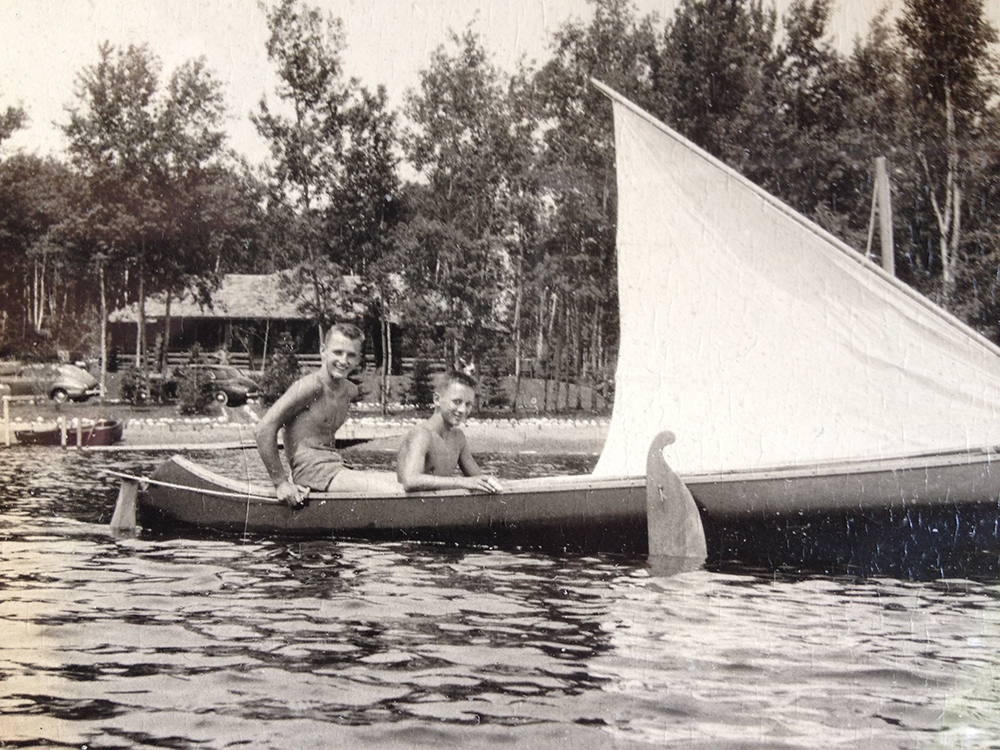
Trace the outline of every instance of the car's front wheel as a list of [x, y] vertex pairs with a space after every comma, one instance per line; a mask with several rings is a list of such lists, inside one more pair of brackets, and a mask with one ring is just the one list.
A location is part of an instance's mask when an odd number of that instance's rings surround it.
[[222, 406], [226, 406], [229, 402], [229, 398], [227, 393], [223, 390], [215, 391], [214, 398], [217, 403]]
[[68, 393], [62, 389], [54, 389], [51, 394], [51, 398], [55, 403], [60, 404], [66, 403], [69, 399]]

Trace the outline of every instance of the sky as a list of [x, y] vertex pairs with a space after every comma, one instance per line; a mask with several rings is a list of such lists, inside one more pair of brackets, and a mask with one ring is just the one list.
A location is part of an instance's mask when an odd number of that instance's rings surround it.
[[[117, 46], [145, 43], [163, 62], [165, 76], [185, 60], [203, 56], [223, 84], [229, 109], [230, 145], [256, 163], [266, 157], [267, 149], [246, 116], [266, 93], [273, 102], [274, 77], [264, 49], [268, 34], [264, 15], [255, 0], [0, 0], [0, 108], [21, 104], [30, 118], [28, 126], [4, 144], [5, 152], [17, 149], [41, 155], [62, 153], [66, 144], [56, 123], [67, 122], [65, 107], [73, 101], [74, 82], [81, 69], [96, 62], [98, 46], [106, 40]], [[461, 31], [472, 21], [498, 66], [510, 72], [522, 56], [531, 61], [545, 61], [550, 33], [569, 19], [590, 20], [591, 6], [584, 0], [306, 0], [342, 19], [347, 43], [344, 59], [346, 72], [371, 88], [385, 83], [393, 106], [402, 106], [405, 91], [418, 85], [418, 72], [427, 66], [431, 51], [447, 40], [449, 30]], [[864, 33], [879, 3], [874, 0], [836, 0], [831, 24], [832, 40], [839, 49], [849, 50], [854, 37]], [[667, 19], [679, 0], [632, 0], [640, 15], [655, 12]], [[986, 0], [987, 15], [1000, 29], [1000, 0]], [[780, 15], [791, 0], [774, 0]]]

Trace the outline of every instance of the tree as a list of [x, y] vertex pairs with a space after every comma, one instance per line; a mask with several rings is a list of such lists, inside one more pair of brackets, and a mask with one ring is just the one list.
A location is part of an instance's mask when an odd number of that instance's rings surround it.
[[298, 265], [302, 285], [297, 295], [311, 294], [310, 308], [317, 316], [322, 330], [331, 323], [337, 306], [330, 293], [338, 297], [346, 292], [342, 285], [329, 283], [343, 274], [338, 266], [344, 250], [336, 244], [337, 233], [329, 231], [327, 213], [334, 204], [344, 173], [344, 154], [348, 129], [348, 105], [357, 82], [344, 79], [341, 58], [344, 42], [341, 20], [293, 0], [283, 0], [265, 13], [271, 34], [266, 45], [268, 57], [276, 66], [279, 83], [275, 92], [280, 103], [277, 111], [262, 97], [258, 112], [250, 116], [260, 134], [269, 141], [272, 159], [269, 175], [272, 194], [271, 216], [283, 222], [273, 238], [283, 238], [286, 243], [282, 249], [288, 266]]
[[827, 37], [827, 28], [832, 4], [830, 0], [794, 0], [781, 20], [785, 31], [768, 66], [767, 87], [769, 94], [768, 143], [771, 148], [752, 151], [747, 168], [748, 175], [835, 234], [847, 240], [852, 238], [851, 216], [867, 217], [871, 190], [858, 188], [869, 177], [871, 164], [878, 152], [870, 152], [871, 128], [849, 119], [850, 115], [865, 116], [851, 105], [857, 93], [850, 89], [850, 65], [833, 47]]
[[395, 113], [388, 109], [385, 89], [381, 86], [373, 93], [361, 87], [346, 112], [346, 142], [343, 154], [343, 175], [334, 188], [326, 219], [328, 230], [335, 238], [334, 245], [342, 251], [341, 260], [344, 267], [362, 281], [356, 292], [366, 296], [369, 311], [377, 321], [381, 343], [381, 375], [380, 402], [384, 414], [388, 409], [389, 387], [393, 356], [391, 326], [399, 298], [398, 270], [405, 266], [405, 260], [400, 256], [401, 246], [393, 242], [395, 228], [406, 216], [398, 169], [398, 141]]
[[87, 182], [89, 194], [85, 222], [101, 285], [102, 309], [106, 310], [104, 284], [128, 289], [137, 296], [139, 313], [136, 366], [145, 367], [145, 298], [153, 292], [171, 293], [197, 279], [207, 291], [212, 285], [213, 255], [204, 237], [220, 229], [210, 225], [205, 201], [224, 158], [222, 124], [224, 108], [220, 85], [201, 60], [186, 62], [172, 73], [165, 86], [161, 86], [159, 61], [145, 46], [130, 46], [121, 50], [105, 42], [99, 49], [99, 62], [84, 69], [77, 78], [76, 105], [68, 108], [70, 121], [62, 127], [70, 141], [70, 155]]
[[335, 236], [334, 245], [343, 251], [339, 262], [352, 273], [365, 277], [368, 265], [378, 260], [387, 237], [405, 215], [398, 169], [396, 114], [388, 109], [386, 90], [381, 86], [373, 93], [362, 87], [358, 88], [354, 99], [345, 111], [345, 142], [342, 157], [342, 176], [331, 188], [330, 203], [327, 209], [327, 225]]
[[[815, 131], [821, 141], [803, 145], [823, 154], [829, 165], [830, 188], [822, 196], [822, 205], [814, 210], [824, 227], [859, 250], [875, 239], [874, 224], [875, 161], [880, 157], [886, 158], [890, 170], [894, 197], [892, 219], [898, 237], [911, 223], [913, 201], [902, 201], [900, 197], [915, 190], [907, 170], [902, 169], [911, 160], [907, 148], [906, 123], [909, 119], [902, 76], [903, 57], [899, 38], [888, 18], [888, 8], [883, 8], [873, 19], [865, 36], [856, 39], [851, 54], [843, 59], [841, 66], [843, 73], [839, 86], [839, 111], [834, 118], [838, 127]], [[894, 248], [879, 247], [884, 262], [886, 253], [894, 252], [893, 265], [898, 278], [913, 284], [918, 270], [913, 262], [914, 254], [900, 251], [900, 243], [896, 242]], [[887, 206], [878, 206], [879, 211], [885, 211]]]
[[459, 356], [475, 361], [485, 355], [505, 325], [510, 304], [498, 293], [510, 282], [512, 261], [526, 229], [527, 215], [520, 209], [532, 193], [535, 117], [523, 100], [529, 90], [525, 73], [507, 78], [493, 65], [479, 35], [470, 27], [461, 35], [451, 33], [450, 49], [442, 45], [432, 53], [429, 66], [420, 73], [420, 88], [407, 94], [407, 113], [412, 124], [403, 141], [408, 159], [426, 183], [426, 188], [413, 190], [414, 208], [422, 218], [412, 225], [403, 243], [412, 253], [406, 275], [409, 290], [423, 298], [427, 320], [441, 322], [446, 333], [447, 359], [457, 367]]
[[[3, 340], [52, 339], [52, 332], [68, 323], [75, 329], [74, 321], [83, 319], [89, 297], [86, 284], [81, 278], [81, 261], [67, 230], [71, 224], [81, 187], [79, 180], [65, 165], [53, 159], [18, 154], [0, 163], [0, 248], [6, 273], [0, 284]], [[80, 346], [78, 329], [71, 344]], [[16, 333], [15, 323], [20, 323], [20, 334]]]
[[638, 19], [634, 7], [626, 0], [594, 0], [594, 15], [589, 24], [570, 21], [552, 35], [553, 58], [537, 73], [534, 82], [541, 120], [546, 123], [539, 181], [552, 209], [539, 213], [538, 228], [526, 256], [526, 276], [534, 280], [522, 318], [525, 338], [534, 338], [535, 374], [556, 376], [556, 382], [574, 372], [577, 379], [594, 383], [599, 370], [613, 359], [618, 338], [615, 232], [617, 225], [612, 111], [609, 102], [590, 82], [591, 77], [600, 80], [655, 113], [664, 105], [655, 87], [662, 64], [651, 17]]
[[925, 188], [936, 224], [941, 268], [941, 292], [946, 305], [953, 294], [962, 233], [964, 159], [962, 155], [982, 136], [981, 125], [987, 118], [990, 100], [996, 93], [996, 58], [989, 46], [997, 41], [997, 31], [985, 20], [982, 0], [955, 0], [945, 3], [928, 0], [906, 0], [897, 26], [906, 45], [908, 78], [914, 119], [912, 136], [914, 153], [925, 178]]
[[4, 110], [0, 112], [0, 146], [18, 130], [23, 127], [27, 120], [27, 115], [22, 107], [9, 106]]
[[696, 143], [754, 180], [764, 181], [764, 175], [754, 174], [756, 166], [773, 162], [774, 137], [781, 135], [776, 127], [777, 104], [771, 89], [776, 67], [774, 56], [776, 18], [774, 10], [765, 10], [760, 0], [683, 0], [664, 31], [662, 55], [655, 82], [663, 118]]

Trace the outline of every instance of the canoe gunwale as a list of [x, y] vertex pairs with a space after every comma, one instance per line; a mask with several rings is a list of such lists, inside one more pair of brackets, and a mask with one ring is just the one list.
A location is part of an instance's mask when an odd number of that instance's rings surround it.
[[[250, 502], [280, 506], [273, 487], [259, 482], [244, 482], [217, 473], [180, 455], [175, 455], [166, 461], [190, 475], [197, 483], [189, 485], [158, 480], [155, 475], [151, 478], [137, 477], [141, 481], [166, 488], [198, 492]], [[559, 492], [569, 489], [581, 491], [620, 488], [624, 482], [637, 487], [644, 484], [644, 477], [608, 478], [585, 475], [560, 476], [509, 480], [504, 481], [505, 493], [498, 493], [498, 497], [508, 494]], [[400, 488], [399, 493], [374, 495], [362, 492], [343, 492], [339, 493], [309, 492], [309, 502], [350, 500], [355, 501], [381, 501], [389, 499], [466, 498], [476, 494], [462, 489], [424, 491], [409, 494]]]
[[1000, 453], [993, 446], [933, 453], [815, 463], [760, 469], [680, 474], [707, 517], [729, 520], [756, 517], [899, 510], [917, 507], [1000, 507]]
[[766, 467], [685, 472], [679, 472], [684, 480], [693, 482], [716, 481], [749, 481], [780, 478], [787, 479], [867, 473], [918, 468], [933, 468], [987, 462], [1000, 462], [1000, 446], [985, 446], [971, 449], [956, 449], [923, 453], [903, 454], [873, 458], [856, 458], [834, 459]]

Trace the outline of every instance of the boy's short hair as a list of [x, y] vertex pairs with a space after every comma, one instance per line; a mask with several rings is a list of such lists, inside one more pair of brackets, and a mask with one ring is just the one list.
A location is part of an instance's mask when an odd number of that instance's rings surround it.
[[364, 333], [360, 328], [350, 323], [336, 323], [331, 326], [326, 335], [324, 340], [324, 344], [328, 344], [333, 333], [338, 333], [351, 340], [364, 343]]
[[456, 383], [469, 387], [475, 392], [477, 389], [477, 384], [474, 378], [464, 372], [453, 370], [448, 370], [438, 377], [435, 389], [435, 393], [443, 393], [451, 384]]

